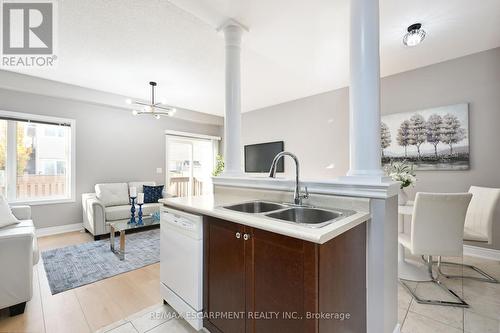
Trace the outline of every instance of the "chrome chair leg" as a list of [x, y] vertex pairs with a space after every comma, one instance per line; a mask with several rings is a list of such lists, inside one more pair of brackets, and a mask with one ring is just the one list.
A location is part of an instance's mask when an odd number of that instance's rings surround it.
[[[499, 283], [499, 281], [482, 270], [475, 266], [465, 264], [449, 262], [441, 262], [441, 256], [438, 257], [437, 266], [438, 272], [443, 276], [450, 279], [462, 278], [491, 283]], [[468, 268], [474, 271], [483, 276], [483, 278], [479, 277], [472, 276], [466, 275], [454, 275], [443, 273], [441, 265], [457, 266], [462, 267]]]
[[424, 304], [456, 307], [467, 308], [471, 307], [459, 296], [452, 290], [450, 289], [439, 280], [438, 277], [434, 277], [432, 269], [433, 264], [432, 259], [430, 255], [426, 261], [428, 269], [429, 274], [431, 279], [430, 283], [434, 283], [436, 284], [445, 291], [453, 296], [457, 301], [457, 302], [446, 301], [438, 300], [425, 299], [421, 298], [405, 283], [403, 279], [400, 279], [400, 282], [403, 286], [415, 300], [418, 304]]

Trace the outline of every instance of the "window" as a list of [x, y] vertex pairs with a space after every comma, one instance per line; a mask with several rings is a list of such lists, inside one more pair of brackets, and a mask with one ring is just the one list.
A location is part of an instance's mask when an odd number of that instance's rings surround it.
[[0, 193], [4, 194], [9, 202], [27, 202], [32, 203], [74, 200], [74, 182], [72, 168], [74, 164], [74, 120], [56, 118], [3, 111], [0, 111]]

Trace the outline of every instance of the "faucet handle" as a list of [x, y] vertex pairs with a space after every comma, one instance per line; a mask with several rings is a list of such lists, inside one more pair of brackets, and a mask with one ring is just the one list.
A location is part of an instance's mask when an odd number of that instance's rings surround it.
[[305, 193], [301, 195], [301, 198], [305, 199], [309, 198], [309, 194], [307, 186], [304, 187]]

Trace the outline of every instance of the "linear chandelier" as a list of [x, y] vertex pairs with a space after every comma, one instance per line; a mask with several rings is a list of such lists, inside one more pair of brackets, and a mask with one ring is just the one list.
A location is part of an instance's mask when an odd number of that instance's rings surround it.
[[133, 115], [150, 115], [159, 120], [163, 116], [173, 116], [176, 111], [174, 107], [169, 106], [162, 102], [155, 102], [155, 88], [157, 85], [157, 83], [152, 81], [149, 83], [151, 87], [151, 102], [147, 103], [139, 101], [134, 101], [131, 99], [127, 99], [126, 102], [127, 104], [137, 106], [140, 110], [134, 109], [132, 112]]

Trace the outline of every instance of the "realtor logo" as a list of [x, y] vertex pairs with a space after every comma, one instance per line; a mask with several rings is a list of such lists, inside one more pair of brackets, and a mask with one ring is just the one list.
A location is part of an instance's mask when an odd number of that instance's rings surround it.
[[24, 2], [12, 0], [4, 0], [2, 3], [2, 62], [2, 66], [13, 67], [51, 67], [57, 58], [54, 54], [54, 22], [55, 2], [50, 0], [44, 1], [31, 0], [33, 2]]
[[52, 41], [53, 21], [53, 3], [3, 3], [3, 54], [52, 54], [53, 46]]

